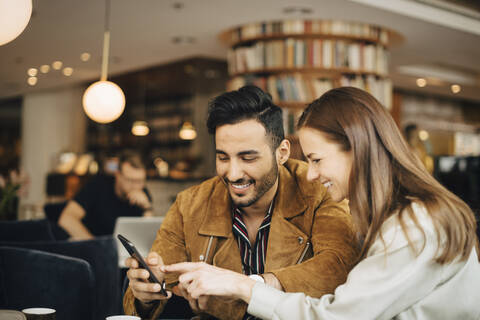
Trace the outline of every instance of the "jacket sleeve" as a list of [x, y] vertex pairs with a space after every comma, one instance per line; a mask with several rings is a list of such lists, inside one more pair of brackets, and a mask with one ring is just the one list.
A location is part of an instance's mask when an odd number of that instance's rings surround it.
[[[178, 197], [177, 200], [169, 210], [156, 237], [151, 250], [157, 252], [162, 258], [165, 264], [172, 264], [174, 263], [188, 261], [184, 238], [183, 227], [183, 218], [178, 206]], [[135, 306], [135, 298], [129, 286], [124, 296], [123, 301], [125, 314], [141, 316], [142, 318], [155, 319], [161, 314], [168, 300], [163, 301], [159, 301], [155, 308], [153, 308], [149, 314], [139, 314]], [[167, 289], [171, 283], [177, 281], [177, 276], [167, 276], [166, 279]]]
[[313, 257], [299, 264], [272, 271], [282, 285], [286, 292], [303, 292], [308, 295], [315, 297], [319, 297], [327, 293], [333, 293], [336, 287], [345, 282], [348, 273], [356, 262], [358, 251], [358, 247], [353, 225], [352, 218], [343, 205], [336, 203], [327, 196], [314, 213], [310, 240], [313, 252]]

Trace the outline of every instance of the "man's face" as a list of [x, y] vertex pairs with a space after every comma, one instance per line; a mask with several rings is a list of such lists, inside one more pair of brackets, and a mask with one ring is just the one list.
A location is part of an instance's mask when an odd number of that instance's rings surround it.
[[128, 163], [122, 163], [120, 169], [116, 174], [116, 182], [118, 189], [120, 197], [125, 198], [130, 192], [134, 191], [143, 190], [145, 183], [146, 177], [146, 173], [145, 169], [139, 168], [135, 168]]
[[275, 155], [270, 146], [270, 141], [262, 124], [254, 120], [247, 120], [234, 124], [229, 124], [218, 127], [215, 134], [216, 150], [216, 167], [217, 173], [225, 182], [232, 200], [235, 205], [239, 207], [247, 207], [255, 203], [268, 191], [275, 185], [278, 177], [278, 165]]

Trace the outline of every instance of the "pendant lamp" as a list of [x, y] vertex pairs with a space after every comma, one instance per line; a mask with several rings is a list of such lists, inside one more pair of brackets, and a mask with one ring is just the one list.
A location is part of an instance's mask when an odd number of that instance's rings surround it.
[[188, 121], [185, 121], [182, 126], [179, 132], [179, 137], [183, 140], [193, 140], [197, 137], [197, 133], [192, 123]]
[[105, 27], [103, 45], [103, 53], [102, 62], [101, 79], [88, 87], [83, 96], [83, 104], [84, 110], [88, 117], [97, 122], [102, 123], [109, 123], [115, 120], [123, 113], [125, 106], [125, 96], [121, 88], [116, 84], [107, 80], [109, 55], [110, 37], [109, 23], [110, 13], [110, 0], [106, 0], [105, 23]]
[[6, 44], [10, 42], [19, 36], [27, 26], [31, 16], [32, 10], [32, 0], [0, 0], [0, 46]]

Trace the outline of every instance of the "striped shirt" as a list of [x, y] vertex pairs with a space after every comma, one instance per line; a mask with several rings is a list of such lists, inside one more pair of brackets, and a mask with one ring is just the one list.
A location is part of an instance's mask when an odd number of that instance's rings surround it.
[[247, 229], [243, 221], [242, 212], [237, 208], [233, 208], [233, 223], [232, 227], [233, 233], [237, 241], [240, 251], [242, 262], [242, 267], [243, 273], [247, 275], [254, 274], [260, 274], [264, 273], [264, 270], [268, 240], [270, 228], [272, 208], [273, 206], [273, 201], [272, 201], [262, 223], [259, 228], [255, 242], [253, 245], [249, 241]]

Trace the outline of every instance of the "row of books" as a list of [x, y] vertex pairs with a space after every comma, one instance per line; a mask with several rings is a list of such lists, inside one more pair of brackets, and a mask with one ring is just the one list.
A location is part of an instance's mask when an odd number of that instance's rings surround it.
[[321, 96], [325, 92], [335, 87], [342, 86], [351, 86], [363, 89], [369, 92], [374, 96], [386, 107], [390, 108], [392, 101], [392, 85], [390, 80], [376, 77], [372, 75], [364, 76], [357, 75], [351, 76], [342, 76], [336, 79], [332, 79], [318, 78], [312, 75], [299, 74], [262, 77], [251, 76], [243, 77], [236, 77], [230, 80], [227, 86], [229, 90], [235, 90], [247, 84], [252, 84], [257, 86], [270, 94], [275, 102], [280, 104], [283, 102], [291, 103], [295, 102], [307, 104]]
[[251, 39], [276, 35], [310, 34], [317, 35], [328, 35], [367, 39], [385, 44], [388, 44], [389, 38], [389, 32], [383, 28], [373, 25], [362, 23], [334, 20], [285, 20], [283, 21], [261, 22], [248, 24], [235, 28], [227, 33], [227, 41], [234, 43]]
[[353, 42], [342, 40], [310, 39], [297, 39], [289, 38], [284, 40], [260, 41], [251, 46], [238, 48], [229, 50], [227, 57], [228, 61], [229, 71], [231, 75], [248, 72], [258, 72], [267, 71], [270, 69], [287, 68], [312, 68], [335, 69], [347, 69], [341, 72], [358, 72], [375, 73], [379, 75], [386, 75], [388, 72], [388, 53], [382, 45], [368, 44], [361, 42]]

